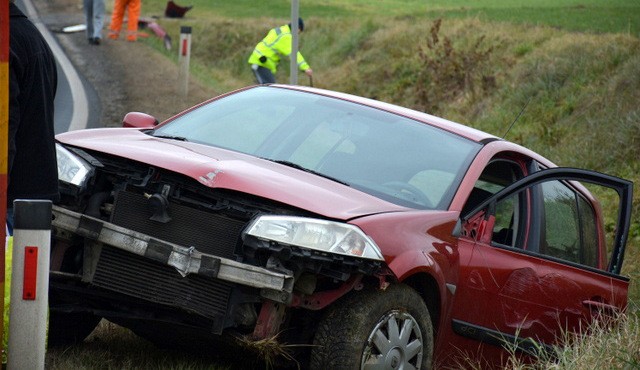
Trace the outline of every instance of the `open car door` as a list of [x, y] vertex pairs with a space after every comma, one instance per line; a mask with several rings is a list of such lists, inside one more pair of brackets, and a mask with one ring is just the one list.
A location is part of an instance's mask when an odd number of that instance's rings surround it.
[[[505, 342], [527, 353], [557, 343], [566, 331], [584, 331], [587, 325], [602, 314], [614, 315], [626, 308], [629, 279], [620, 275], [629, 228], [632, 205], [632, 182], [592, 171], [570, 168], [553, 168], [538, 171], [504, 188], [461, 216], [458, 242], [472, 245], [471, 255], [462, 262], [451, 318], [453, 331], [459, 336], [457, 341], [479, 341], [481, 350], [494, 359]], [[611, 246], [606, 246], [602, 212], [598, 202], [582, 183], [589, 184], [590, 188], [600, 187], [615, 191], [619, 199], [614, 241]]]

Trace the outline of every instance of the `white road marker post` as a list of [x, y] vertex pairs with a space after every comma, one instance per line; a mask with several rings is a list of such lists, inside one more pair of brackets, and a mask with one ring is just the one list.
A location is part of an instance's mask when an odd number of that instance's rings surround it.
[[52, 212], [52, 202], [47, 200], [15, 200], [14, 205], [14, 238], [13, 242], [10, 313], [7, 368], [11, 370], [32, 369], [45, 369], [46, 335], [48, 317], [49, 272], [50, 260]]
[[185, 98], [188, 94], [189, 76], [190, 53], [191, 45], [191, 34], [192, 30], [190, 26], [181, 26], [180, 43], [179, 48], [179, 74], [180, 92]]

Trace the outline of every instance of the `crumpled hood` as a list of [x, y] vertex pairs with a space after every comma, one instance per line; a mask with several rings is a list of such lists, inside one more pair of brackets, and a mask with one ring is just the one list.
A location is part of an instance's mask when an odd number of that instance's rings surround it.
[[63, 144], [106, 153], [144, 163], [188, 176], [208, 187], [229, 189], [269, 199], [303, 209], [330, 218], [344, 220], [367, 215], [386, 212], [407, 211], [407, 208], [393, 204], [334, 181], [280, 164], [241, 153], [193, 143], [150, 137], [137, 129], [121, 128], [107, 128], [73, 131], [57, 135], [57, 140]]

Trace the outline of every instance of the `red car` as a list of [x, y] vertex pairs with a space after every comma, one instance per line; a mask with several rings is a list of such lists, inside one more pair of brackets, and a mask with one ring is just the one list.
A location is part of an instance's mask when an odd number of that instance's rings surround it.
[[[54, 206], [54, 230], [50, 282], [50, 344], [81, 342], [103, 317], [157, 343], [180, 342], [187, 338], [207, 341], [216, 338], [275, 339], [288, 344], [311, 344], [294, 353], [298, 362], [311, 369], [423, 369], [448, 366], [462, 359], [498, 365], [505, 359], [505, 342], [525, 354], [556, 344], [563, 331], [579, 329], [599, 315], [624, 311], [627, 301], [628, 279], [620, 275], [630, 218], [632, 185], [629, 181], [586, 170], [559, 167], [530, 150], [475, 129], [409, 109], [336, 92], [295, 86], [252, 86], [209, 100], [160, 124], [152, 116], [129, 112], [120, 128], [82, 130], [57, 135], [62, 202]], [[603, 213], [594, 194], [608, 194], [601, 189], [611, 189], [619, 201], [613, 241], [607, 245]]]

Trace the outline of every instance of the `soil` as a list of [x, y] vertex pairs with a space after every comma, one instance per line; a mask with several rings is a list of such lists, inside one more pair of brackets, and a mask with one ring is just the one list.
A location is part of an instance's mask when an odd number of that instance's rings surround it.
[[[186, 97], [179, 92], [179, 66], [140, 40], [136, 42], [130, 42], [121, 37], [117, 40], [107, 39], [107, 35], [111, 14], [105, 14], [105, 27], [100, 45], [90, 45], [85, 32], [66, 33], [60, 32], [64, 27], [85, 23], [81, 0], [35, 0], [35, 5], [42, 21], [54, 35], [79, 73], [86, 81], [87, 89], [94, 91], [100, 107], [92, 107], [91, 127], [120, 127], [124, 115], [132, 110], [150, 114], [162, 121], [187, 108], [218, 94], [212, 90], [191, 79], [189, 83], [189, 90]], [[156, 37], [151, 31], [142, 30], [151, 37]], [[99, 119], [99, 123], [94, 122]]]

